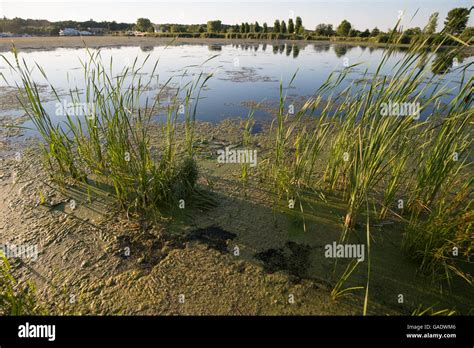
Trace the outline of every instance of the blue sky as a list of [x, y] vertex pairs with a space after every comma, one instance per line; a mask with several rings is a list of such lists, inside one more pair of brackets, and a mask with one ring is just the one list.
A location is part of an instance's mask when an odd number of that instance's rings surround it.
[[[304, 26], [312, 30], [318, 23], [330, 23], [337, 25], [343, 19], [347, 19], [358, 29], [372, 28], [376, 26], [384, 30], [392, 26], [396, 22], [400, 11], [405, 10], [403, 21], [404, 28], [418, 26], [423, 27], [431, 13], [438, 11], [440, 14], [439, 29], [449, 9], [456, 7], [468, 7], [472, 6], [472, 1], [458, 0], [321, 0], [275, 1], [266, 0], [248, 1], [223, 0], [219, 1], [201, 1], [197, 0], [177, 1], [144, 0], [140, 1], [120, 0], [86, 0], [82, 1], [72, 0], [61, 1], [57, 0], [44, 1], [36, 0], [0, 0], [0, 16], [56, 20], [84, 20], [93, 19], [98, 21], [105, 20], [115, 20], [119, 22], [135, 22], [138, 17], [146, 17], [155, 23], [204, 23], [208, 20], [219, 19], [228, 24], [239, 23], [243, 21], [273, 24], [275, 18], [286, 19], [291, 16], [302, 16]], [[470, 18], [469, 25], [474, 25], [474, 14]], [[415, 18], [411, 19], [417, 9], [419, 10]]]

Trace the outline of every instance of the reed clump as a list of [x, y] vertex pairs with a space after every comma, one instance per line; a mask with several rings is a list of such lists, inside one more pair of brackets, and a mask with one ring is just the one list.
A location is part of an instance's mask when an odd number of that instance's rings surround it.
[[[146, 75], [141, 72], [149, 59], [148, 55], [140, 64], [136, 58], [132, 65], [115, 72], [113, 58], [108, 62], [104, 62], [99, 51], [88, 51], [87, 61], [81, 61], [84, 79], [84, 88], [70, 88], [67, 95], [69, 103], [76, 106], [73, 111], [63, 109], [63, 122], [55, 123], [53, 117], [44, 107], [37, 82], [32, 78], [32, 72], [37, 69], [48, 82], [47, 74], [37, 65], [30, 68], [14, 49], [15, 61], [7, 63], [21, 76], [21, 83], [17, 84], [20, 102], [42, 138], [42, 151], [51, 176], [59, 182], [64, 183], [68, 180], [78, 181], [94, 186], [98, 182], [109, 186], [121, 208], [127, 211], [152, 212], [174, 204], [192, 194], [198, 177], [198, 169], [193, 150], [195, 118], [200, 92], [210, 76], [199, 75], [194, 81], [185, 83], [183, 87], [170, 88], [171, 78], [159, 87], [157, 70], [158, 60], [154, 64], [151, 73]], [[151, 124], [160, 116], [164, 121], [160, 122], [162, 143], [155, 147], [151, 143]], [[184, 121], [185, 141], [181, 146], [175, 136], [180, 121]], [[59, 104], [63, 103], [65, 97], [49, 84]], [[158, 88], [156, 94], [151, 93]]]
[[[279, 203], [286, 193], [288, 198], [295, 198], [303, 213], [304, 196], [308, 191], [332, 194], [343, 197], [347, 207], [346, 215], [342, 217], [341, 241], [347, 241], [350, 234], [365, 222], [367, 227], [367, 246], [370, 246], [371, 233], [369, 229], [370, 220], [390, 218], [396, 220], [403, 231], [404, 239], [402, 247], [409, 257], [417, 261], [423, 272], [449, 279], [455, 274], [472, 284], [472, 276], [463, 269], [473, 249], [472, 224], [472, 164], [470, 155], [472, 148], [472, 109], [473, 78], [468, 71], [470, 64], [455, 67], [462, 80], [453, 88], [442, 82], [445, 73], [441, 76], [431, 73], [441, 44], [426, 51], [426, 43], [414, 43], [397, 61], [390, 72], [382, 73], [387, 62], [394, 54], [395, 47], [387, 46], [379, 65], [371, 73], [367, 68], [358, 80], [342, 85], [355, 69], [361, 69], [357, 63], [332, 73], [327, 79], [295, 114], [286, 113], [287, 102], [281, 86], [279, 109], [273, 121], [272, 134], [275, 144], [269, 159], [268, 173]], [[356, 268], [351, 264], [342, 277], [346, 277]], [[338, 283], [336, 294], [343, 284]], [[325, 199], [331, 199], [326, 195], [320, 195]]]

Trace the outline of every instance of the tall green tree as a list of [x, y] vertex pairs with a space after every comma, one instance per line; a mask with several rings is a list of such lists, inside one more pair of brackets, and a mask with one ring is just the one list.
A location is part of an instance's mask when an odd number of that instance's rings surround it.
[[242, 22], [240, 27], [240, 31], [241, 33], [245, 33], [245, 23]]
[[285, 22], [284, 19], [281, 23], [281, 28], [280, 32], [285, 34], [286, 32], [287, 34], [287, 27]]
[[446, 32], [454, 35], [459, 34], [466, 28], [467, 23], [469, 19], [470, 13], [473, 7], [469, 9], [465, 8], [455, 8], [449, 11], [444, 23]]
[[264, 22], [263, 25], [263, 33], [268, 33], [268, 26], [266, 22]]
[[435, 33], [437, 26], [439, 13], [437, 11], [430, 16], [427, 24], [423, 30], [423, 33], [427, 35], [431, 35]]
[[294, 23], [292, 18], [290, 18], [288, 24], [288, 33], [293, 34], [295, 32], [295, 28]]
[[113, 22], [109, 23], [108, 28], [109, 30], [114, 31], [119, 30], [117, 29], [118, 27], [117, 22], [115, 21], [111, 21]]
[[219, 20], [215, 20], [211, 21], [208, 21], [207, 24], [207, 31], [210, 33], [216, 33], [220, 31], [222, 26], [222, 22]]
[[256, 33], [260, 32], [261, 30], [261, 28], [257, 20], [255, 23], [254, 29]]
[[274, 33], [280, 33], [281, 31], [281, 27], [280, 22], [277, 18], [277, 20], [275, 20], [273, 30]]
[[319, 36], [321, 36], [326, 35], [326, 31], [327, 25], [323, 23], [319, 24], [318, 24], [315, 29], [315, 34]]
[[152, 26], [151, 22], [149, 19], [145, 18], [138, 18], [136, 24], [136, 30], [139, 31], [144, 32], [148, 32]]
[[361, 32], [353, 28], [351, 28], [348, 35], [349, 37], [353, 37], [360, 36]]
[[352, 27], [350, 23], [346, 20], [343, 20], [336, 30], [337, 35], [345, 37], [348, 36], [350, 31]]
[[366, 38], [370, 36], [370, 32], [369, 29], [366, 29], [366, 30], [361, 33], [360, 32], [360, 37]]
[[332, 24], [327, 24], [321, 23], [323, 24], [318, 24], [315, 29], [315, 33], [320, 36], [331, 36], [335, 34]]
[[297, 16], [296, 18], [295, 27], [295, 32], [299, 34], [302, 32], [303, 28], [302, 24], [302, 20], [301, 17]]
[[246, 22], [245, 25], [245, 33], [249, 33], [250, 31], [250, 26], [248, 22]]
[[335, 35], [335, 30], [334, 32], [333, 26], [332, 24], [328, 24], [327, 26], [326, 33], [327, 31], [327, 36], [331, 36]]
[[371, 31], [370, 35], [371, 37], [375, 37], [380, 34], [380, 30], [376, 27]]

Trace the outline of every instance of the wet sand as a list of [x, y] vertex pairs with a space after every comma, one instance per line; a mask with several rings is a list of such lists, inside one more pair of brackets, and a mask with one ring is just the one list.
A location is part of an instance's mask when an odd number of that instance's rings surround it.
[[[313, 202], [315, 211], [306, 215], [308, 224], [305, 232], [293, 213], [272, 210], [273, 198], [259, 180], [259, 175], [252, 176], [243, 189], [238, 166], [227, 166], [216, 163], [215, 149], [240, 143], [243, 122], [227, 120], [217, 125], [198, 123], [196, 130], [196, 146], [201, 175], [198, 184], [215, 203], [207, 207], [190, 202], [185, 213], [174, 212], [153, 223], [134, 215], [126, 216], [106, 192], [89, 194], [79, 182], [60, 187], [53, 182], [42, 165], [42, 158], [36, 141], [26, 141], [21, 144], [6, 143], [2, 151], [9, 154], [0, 160], [0, 244], [38, 245], [38, 262], [29, 259], [12, 261], [12, 272], [23, 285], [30, 280], [36, 285], [38, 296], [51, 314], [138, 315], [360, 315], [363, 304], [363, 292], [355, 292], [334, 300], [330, 297], [335, 281], [332, 261], [324, 257], [323, 246], [338, 238], [344, 209], [335, 199], [331, 203]], [[416, 272], [416, 266], [404, 258], [399, 246], [401, 234], [395, 223], [379, 228], [374, 234], [375, 248], [373, 254], [369, 315], [408, 315], [419, 305], [436, 303], [443, 308], [456, 308], [460, 314], [472, 313], [473, 304], [467, 285], [455, 286], [449, 295], [436, 291], [436, 286]], [[262, 124], [262, 131], [256, 134], [252, 144], [264, 159], [274, 143], [268, 135], [270, 124]], [[159, 146], [162, 139], [158, 125], [152, 125], [151, 144]], [[361, 285], [367, 280], [362, 268], [353, 277], [351, 285]], [[402, 307], [396, 300], [399, 293], [407, 294], [408, 302]], [[182, 126], [176, 133], [177, 139], [183, 139], [185, 130]], [[68, 302], [71, 296], [78, 299], [72, 304]], [[70, 204], [72, 198], [77, 204], [73, 209]], [[16, 151], [21, 151], [20, 161], [16, 156]], [[294, 303], [289, 302], [290, 295], [296, 299]], [[40, 191], [45, 199], [41, 204]], [[63, 308], [64, 301], [70, 304]], [[240, 252], [235, 254], [236, 245]]]

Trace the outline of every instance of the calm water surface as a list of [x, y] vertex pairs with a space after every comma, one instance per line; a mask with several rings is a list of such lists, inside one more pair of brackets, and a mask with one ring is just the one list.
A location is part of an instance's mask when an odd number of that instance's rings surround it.
[[[101, 48], [101, 58], [107, 66], [112, 56], [115, 74], [126, 66], [131, 66], [136, 56], [141, 63], [149, 54], [150, 56], [142, 71], [143, 77], [150, 74], [156, 62], [159, 58], [157, 73], [162, 84], [172, 77], [171, 86], [183, 85], [201, 73], [214, 75], [207, 83], [199, 102], [197, 118], [204, 121], [217, 122], [226, 118], [246, 117], [253, 102], [268, 105], [278, 102], [280, 80], [286, 87], [293, 75], [297, 72], [292, 88], [285, 91], [292, 100], [313, 95], [315, 91], [327, 78], [331, 72], [344, 70], [344, 64], [361, 63], [342, 85], [342, 89], [350, 82], [358, 79], [366, 68], [373, 73], [384, 54], [382, 48], [331, 44], [284, 45], [259, 44], [245, 45], [180, 45], [174, 46]], [[71, 88], [76, 87], [80, 89], [84, 86], [84, 75], [80, 61], [88, 60], [86, 49], [67, 49], [61, 48], [54, 50], [21, 52], [19, 56], [31, 66], [37, 63], [44, 69], [50, 82], [61, 92], [65, 93]], [[461, 78], [460, 71], [452, 71], [439, 78], [440, 83], [445, 84], [455, 92]], [[393, 54], [382, 70], [382, 74], [389, 74], [394, 66], [405, 54], [401, 51]], [[0, 70], [10, 84], [20, 81], [5, 63], [1, 61]], [[271, 117], [268, 107], [256, 111], [255, 116], [258, 120]], [[51, 100], [45, 103], [45, 108], [51, 115], [55, 115], [57, 100]], [[35, 71], [33, 75], [38, 84], [47, 84], [39, 71]], [[11, 115], [22, 114], [17, 110], [3, 110], [0, 116], [6, 114]], [[143, 105], [147, 96], [152, 98], [157, 89], [144, 94]], [[473, 56], [463, 60], [462, 64], [474, 62]], [[471, 65], [467, 72], [472, 75], [474, 69]], [[53, 116], [57, 122], [61, 122], [61, 116]], [[0, 87], [5, 86], [6, 82], [0, 79]], [[8, 53], [6, 57], [12, 61], [13, 55]], [[26, 126], [32, 125], [27, 121]]]

